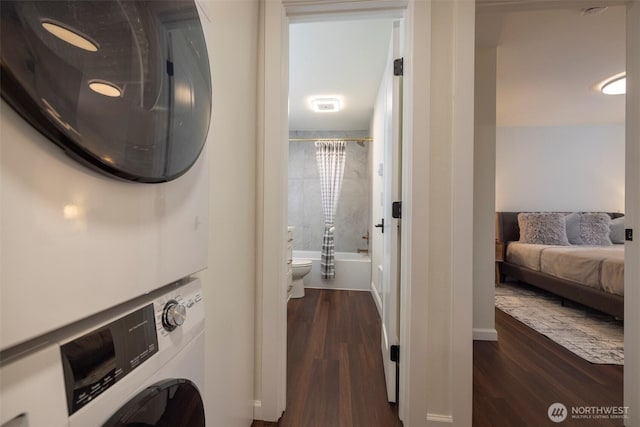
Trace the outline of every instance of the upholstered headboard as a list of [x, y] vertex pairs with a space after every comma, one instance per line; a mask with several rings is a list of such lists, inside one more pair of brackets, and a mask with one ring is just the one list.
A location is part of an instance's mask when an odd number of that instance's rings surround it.
[[[518, 241], [520, 237], [520, 232], [518, 224], [518, 214], [521, 212], [496, 212], [496, 237], [497, 241], [501, 242]], [[617, 213], [608, 212], [612, 219], [620, 217], [624, 215], [623, 213]]]

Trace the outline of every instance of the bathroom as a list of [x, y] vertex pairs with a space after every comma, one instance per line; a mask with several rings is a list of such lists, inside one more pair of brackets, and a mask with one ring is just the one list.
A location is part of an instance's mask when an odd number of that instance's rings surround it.
[[[389, 19], [292, 24], [290, 28], [290, 96], [288, 182], [288, 222], [292, 240], [293, 286], [291, 297], [303, 297], [302, 282], [306, 288], [372, 291], [372, 256], [379, 263], [380, 254], [373, 249], [382, 249], [374, 242], [382, 237], [380, 229], [374, 226], [380, 222], [381, 214], [376, 208], [380, 205], [380, 187], [382, 164], [378, 146], [382, 144], [382, 138], [374, 138], [376, 101], [387, 62], [392, 23]], [[325, 196], [321, 195], [321, 179], [318, 165], [316, 140], [328, 141], [331, 145], [344, 140], [344, 164], [340, 178], [328, 177], [329, 181], [338, 182], [338, 192], [334, 220], [332, 224], [335, 256], [335, 277], [323, 278], [321, 271], [321, 252], [325, 230]], [[315, 112], [314, 102], [327, 103]], [[363, 40], [368, 40], [365, 50], [361, 48]]]
[[316, 148], [314, 143], [307, 140], [315, 138], [362, 138], [366, 141], [368, 137], [368, 130], [352, 132], [291, 132], [289, 146], [289, 173], [288, 177], [289, 193], [288, 201], [289, 211], [289, 224], [293, 229], [293, 251], [294, 269], [299, 265], [298, 260], [303, 259], [312, 261], [311, 273], [305, 278], [308, 287], [360, 290], [370, 290], [369, 226], [370, 175], [368, 165], [369, 142], [351, 140], [346, 141], [344, 172], [340, 197], [336, 209], [334, 240], [335, 250], [336, 277], [330, 280], [322, 278], [320, 270], [320, 250], [323, 241], [324, 221], [320, 189], [320, 180], [316, 163]]

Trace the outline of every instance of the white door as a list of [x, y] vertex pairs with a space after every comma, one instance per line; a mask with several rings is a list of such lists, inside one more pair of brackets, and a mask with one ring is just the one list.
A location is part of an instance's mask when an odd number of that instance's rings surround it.
[[386, 73], [385, 139], [384, 143], [383, 204], [384, 225], [383, 244], [382, 311], [381, 346], [387, 389], [388, 401], [397, 402], [397, 390], [398, 372], [396, 362], [392, 361], [391, 346], [399, 345], [399, 308], [400, 236], [400, 219], [393, 218], [392, 211], [393, 202], [400, 201], [401, 189], [401, 162], [402, 96], [402, 76], [395, 76], [393, 70], [393, 60], [401, 57], [400, 29], [401, 23], [395, 21], [393, 28], [390, 52], [390, 72]]

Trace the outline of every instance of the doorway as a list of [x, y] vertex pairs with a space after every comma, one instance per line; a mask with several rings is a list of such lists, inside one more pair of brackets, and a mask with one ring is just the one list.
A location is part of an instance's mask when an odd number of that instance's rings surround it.
[[[588, 144], [591, 151], [599, 145], [593, 141], [604, 134], [609, 135], [599, 144], [602, 151], [598, 154], [586, 154], [585, 162], [589, 161], [591, 155], [595, 163], [602, 164], [609, 162], [608, 166], [599, 166], [591, 170], [611, 170], [612, 174], [608, 175], [607, 182], [616, 182], [615, 187], [605, 190], [597, 185], [588, 185], [588, 190], [593, 194], [600, 194], [598, 201], [601, 205], [590, 204], [586, 191], [582, 192], [577, 188], [569, 195], [561, 200], [547, 200], [547, 206], [540, 206], [540, 202], [533, 206], [518, 206], [513, 204], [514, 198], [508, 200], [504, 197], [510, 191], [507, 187], [516, 185], [518, 181], [518, 176], [511, 175], [506, 177], [502, 174], [499, 178], [502, 187], [498, 189], [496, 210], [509, 211], [538, 211], [551, 210], [560, 211], [575, 210], [576, 200], [583, 208], [577, 210], [594, 211], [625, 212], [625, 202], [627, 213], [628, 222], [633, 223], [636, 213], [633, 209], [633, 203], [629, 203], [629, 197], [634, 198], [631, 188], [637, 188], [637, 178], [632, 178], [636, 171], [629, 169], [629, 157], [630, 153], [637, 156], [637, 140], [629, 139], [629, 135], [638, 135], [634, 131], [634, 125], [624, 124], [624, 109], [629, 114], [631, 106], [636, 105], [628, 102], [630, 98], [635, 99], [636, 94], [627, 94], [626, 108], [624, 99], [612, 102], [618, 105], [610, 104], [606, 111], [598, 114], [596, 120], [605, 120], [613, 114], [622, 112], [622, 120], [617, 123], [604, 123], [595, 121], [598, 125], [576, 122], [559, 122], [547, 123], [545, 130], [537, 135], [539, 140], [544, 139], [550, 139], [554, 130], [561, 127], [565, 138], [583, 133], [580, 142]], [[588, 13], [584, 14], [579, 10], [567, 11], [566, 6], [546, 11], [539, 8], [531, 8], [531, 13], [540, 15], [545, 14], [549, 15], [545, 21], [545, 34], [541, 37], [548, 37], [553, 30], [553, 20], [564, 19], [564, 25], [568, 27], [568, 21], [575, 19], [611, 19], [613, 14], [619, 14], [621, 10], [623, 16], [619, 19], [614, 32], [608, 31], [607, 35], [618, 34], [618, 47], [621, 40], [627, 39], [627, 43], [632, 41], [629, 30], [625, 32], [625, 22], [638, 22], [637, 9], [634, 18], [632, 14], [633, 8], [621, 5], [610, 7], [606, 10], [599, 11], [601, 14], [593, 16]], [[629, 398], [630, 394], [628, 390], [637, 390], [637, 386], [629, 383], [638, 383], [635, 378], [628, 375], [627, 370], [635, 371], [637, 367], [637, 359], [628, 356], [636, 354], [638, 345], [635, 338], [627, 339], [630, 335], [625, 330], [625, 364], [629, 364], [625, 368], [625, 405], [638, 398]], [[502, 138], [502, 144], [506, 138], [517, 136], [520, 143], [525, 143], [527, 127], [531, 130], [532, 123], [520, 123], [510, 129], [498, 131], [498, 138]], [[600, 61], [600, 65], [611, 65], [615, 63], [624, 69], [625, 50], [624, 45], [618, 49], [610, 49], [617, 44], [610, 42], [606, 60]], [[484, 324], [478, 323], [479, 318], [474, 319], [474, 337], [478, 338], [478, 332], [492, 328], [493, 316], [493, 295], [491, 295], [490, 301], [486, 307]], [[625, 302], [634, 300], [636, 294], [633, 289], [629, 289], [630, 278], [638, 270], [634, 262], [628, 262], [625, 266], [625, 273], [627, 285], [625, 291]], [[599, 78], [593, 78], [591, 82], [584, 84], [584, 92], [595, 98], [605, 96], [589, 87], [608, 76], [604, 71]], [[524, 199], [523, 194], [531, 194], [530, 188], [536, 181], [530, 172], [529, 175], [532, 179], [528, 182], [529, 188], [520, 187], [520, 194], [516, 198], [521, 204]], [[498, 149], [506, 149], [500, 154], [503, 158], [498, 160], [498, 167], [504, 171], [506, 151], [513, 152], [513, 145], [507, 147], [498, 145]], [[489, 275], [483, 276], [483, 281], [493, 287], [493, 261], [487, 263]], [[583, 45], [590, 46], [589, 55], [595, 55], [598, 47], [589, 41], [587, 36], [581, 36], [580, 39]], [[536, 116], [530, 115], [527, 120], [534, 120], [546, 114], [553, 115], [552, 110], [554, 106], [552, 102], [546, 111], [538, 112]], [[521, 155], [520, 160], [525, 159], [530, 164], [538, 160], [530, 152], [526, 155]], [[588, 111], [585, 112], [587, 102], [579, 102], [580, 108], [572, 111], [572, 113], [582, 112], [584, 118]], [[515, 49], [514, 43], [503, 40], [500, 46], [505, 49]], [[627, 255], [636, 250], [628, 242], [625, 249], [627, 260], [634, 260]], [[551, 51], [557, 50], [564, 38], [557, 35], [553, 38], [557, 41]], [[574, 169], [575, 165], [568, 167], [576, 172], [566, 177], [570, 179], [580, 174], [580, 167]], [[481, 294], [486, 295], [487, 288], [479, 291], [476, 280], [474, 291], [476, 295]], [[634, 315], [627, 309], [625, 315], [627, 325], [635, 323], [628, 323]], [[483, 240], [490, 249], [493, 244], [493, 235]], [[573, 81], [579, 81], [583, 73], [575, 73], [571, 76]], [[512, 6], [511, 10], [501, 12], [522, 13], [522, 10]], [[534, 104], [535, 100], [521, 94], [520, 99], [527, 99], [528, 103]], [[555, 187], [559, 189], [566, 184], [555, 179]], [[562, 155], [560, 147], [556, 147], [555, 152], [556, 159]], [[484, 310], [483, 308], [477, 309], [479, 300], [475, 300], [474, 313]], [[598, 23], [591, 22], [590, 31], [595, 32]], [[502, 60], [507, 60], [509, 54], [513, 55], [514, 50], [503, 54]], [[556, 61], [549, 60], [555, 64], [554, 69], [558, 70], [563, 67]], [[572, 35], [568, 40], [579, 36], [579, 31], [573, 31]], [[627, 61], [635, 56], [629, 54], [630, 50], [627, 46]], [[557, 100], [556, 105], [565, 102], [568, 97], [564, 96], [562, 100]], [[621, 402], [622, 396], [622, 385], [617, 392]], [[616, 63], [611, 55], [615, 51], [615, 58], [622, 59], [621, 66], [619, 59]], [[572, 56], [579, 56], [579, 52], [570, 50]], [[625, 150], [627, 167], [626, 171], [621, 167], [625, 162]], [[601, 39], [605, 39], [594, 33], [589, 35]], [[508, 112], [512, 115], [521, 105]], [[492, 28], [496, 34], [503, 28]], [[481, 84], [476, 81], [476, 88], [480, 91]], [[493, 62], [495, 67], [495, 45], [494, 43]], [[627, 73], [632, 68], [631, 64], [627, 63]], [[553, 120], [558, 120], [562, 115], [556, 114]], [[576, 154], [574, 160], [581, 158], [581, 154]], [[581, 63], [579, 59], [575, 59], [575, 63]], [[583, 68], [589, 68], [582, 62]], [[485, 48], [484, 54], [486, 59], [487, 52]], [[489, 217], [488, 224], [493, 223]], [[502, 126], [506, 126], [503, 118]], [[498, 125], [502, 124], [498, 117]], [[512, 166], [519, 163], [511, 162]], [[531, 53], [533, 58], [536, 53]], [[627, 15], [625, 19], [625, 8]]]
[[[369, 355], [372, 360], [384, 359], [378, 366], [379, 372], [370, 372], [372, 379], [385, 373], [387, 385], [383, 398], [391, 402], [397, 402], [397, 364], [391, 360], [390, 348], [399, 344], [399, 220], [391, 214], [391, 200], [399, 200], [400, 179], [401, 75], [394, 75], [394, 60], [400, 56], [401, 40], [400, 22], [393, 18], [376, 18], [291, 24], [289, 30], [289, 118], [288, 225], [293, 234], [292, 261], [294, 266], [309, 261], [312, 269], [304, 279], [307, 292], [296, 292], [299, 281], [293, 284], [292, 300], [289, 304], [289, 335], [298, 333], [299, 325], [291, 321], [307, 302], [294, 301], [299, 298], [318, 298], [318, 293], [309, 289], [323, 289], [322, 295], [329, 307], [345, 307], [340, 301], [357, 290], [368, 294], [371, 306], [375, 302], [382, 319], [376, 354]], [[330, 195], [337, 204], [331, 213], [326, 205], [328, 188], [323, 174], [328, 172], [316, 164], [318, 146], [334, 146], [344, 162], [330, 178], [340, 195]], [[328, 229], [331, 233], [333, 277], [327, 277], [324, 270], [328, 257], [324, 252]], [[292, 353], [290, 340], [289, 372], [299, 372], [300, 357]], [[329, 308], [329, 326], [343, 316], [351, 317], [350, 313], [334, 312]], [[355, 323], [342, 325], [343, 329], [362, 328]], [[362, 396], [351, 396], [354, 405], [363, 402]], [[291, 392], [298, 396], [297, 383], [291, 383]], [[298, 400], [288, 400], [295, 413]], [[357, 382], [357, 371], [352, 371]], [[332, 292], [345, 293], [338, 296]]]

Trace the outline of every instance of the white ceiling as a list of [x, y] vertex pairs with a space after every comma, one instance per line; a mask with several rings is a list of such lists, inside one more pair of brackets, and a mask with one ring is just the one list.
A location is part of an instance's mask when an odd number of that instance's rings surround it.
[[624, 96], [607, 96], [600, 93], [595, 86], [602, 80], [625, 70], [625, 7], [615, 6], [598, 15], [583, 15], [580, 9], [515, 12], [505, 14], [498, 48], [497, 81], [497, 121], [499, 126], [541, 126], [599, 124], [624, 124]]
[[[290, 29], [290, 62], [289, 125], [291, 130], [365, 130], [369, 128], [376, 97], [384, 70], [388, 52], [392, 25], [392, 20], [361, 20], [357, 21], [322, 22], [291, 24]], [[310, 107], [310, 96], [322, 96], [337, 95], [343, 98], [343, 109], [336, 113], [314, 113]]]
[[[512, 9], [480, 9], [476, 35], [480, 46], [498, 45], [497, 84], [497, 121], [499, 126], [544, 126], [624, 123], [624, 96], [605, 96], [595, 89], [597, 82], [625, 70], [625, 6], [611, 6], [602, 14], [584, 15], [578, 6], [571, 9], [560, 9], [520, 11]], [[392, 20], [362, 20], [291, 24], [290, 32], [290, 130], [357, 130], [368, 129], [375, 100], [387, 58]], [[312, 113], [308, 99], [314, 95], [341, 95], [344, 99], [344, 109], [338, 113]]]

